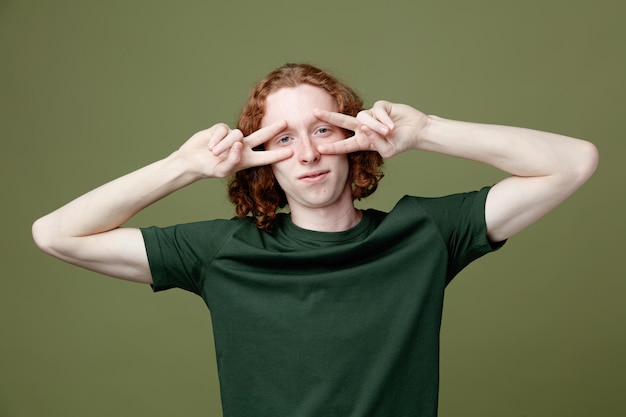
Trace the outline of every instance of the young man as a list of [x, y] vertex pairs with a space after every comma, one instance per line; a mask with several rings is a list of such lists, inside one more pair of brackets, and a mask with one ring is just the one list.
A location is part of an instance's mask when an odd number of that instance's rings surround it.
[[[591, 143], [554, 134], [518, 128], [467, 123], [427, 116], [410, 106], [381, 101], [366, 111], [357, 95], [326, 72], [310, 66], [289, 64], [272, 72], [254, 88], [235, 130], [221, 123], [194, 135], [172, 155], [96, 189], [36, 221], [32, 228], [36, 243], [46, 252], [68, 262], [114, 277], [151, 284], [156, 291], [178, 286], [202, 296], [212, 314], [224, 416], [433, 416], [437, 415], [439, 336], [444, 289], [453, 277], [471, 261], [495, 249], [563, 201], [592, 175], [597, 163], [597, 150]], [[512, 175], [494, 186], [472, 192], [437, 198], [404, 197], [390, 213], [356, 209], [352, 201], [374, 192], [381, 177], [381, 160], [409, 150], [427, 150], [487, 163]], [[237, 218], [138, 230], [120, 227], [132, 215], [170, 193], [200, 179], [232, 176], [228, 194], [236, 206]], [[278, 211], [288, 204], [289, 214]]]

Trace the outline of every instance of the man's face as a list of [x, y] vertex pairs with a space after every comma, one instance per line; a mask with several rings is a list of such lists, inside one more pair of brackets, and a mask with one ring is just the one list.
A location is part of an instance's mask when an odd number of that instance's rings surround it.
[[262, 127], [281, 120], [287, 121], [287, 128], [264, 144], [266, 150], [288, 147], [293, 150], [293, 155], [289, 158], [272, 165], [274, 175], [285, 192], [292, 212], [301, 208], [334, 208], [338, 205], [352, 204], [351, 190], [348, 181], [349, 164], [346, 155], [321, 155], [317, 150], [318, 145], [345, 139], [346, 135], [343, 129], [318, 119], [312, 114], [315, 108], [337, 112], [337, 105], [332, 97], [323, 89], [306, 84], [301, 84], [294, 88], [283, 88], [272, 93], [266, 98], [266, 111], [261, 123]]

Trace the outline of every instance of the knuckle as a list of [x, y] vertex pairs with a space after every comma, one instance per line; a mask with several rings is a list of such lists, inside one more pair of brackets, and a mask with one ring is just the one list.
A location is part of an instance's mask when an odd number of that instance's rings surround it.
[[356, 119], [361, 122], [366, 119], [370, 116], [370, 111], [368, 110], [362, 110], [357, 114]]
[[242, 131], [238, 129], [235, 129], [231, 131], [231, 136], [234, 140], [239, 141], [243, 140], [243, 136], [244, 138]]
[[214, 125], [214, 129], [213, 129], [215, 133], [228, 132], [229, 128], [226, 124], [222, 123], [216, 123], [218, 124]]

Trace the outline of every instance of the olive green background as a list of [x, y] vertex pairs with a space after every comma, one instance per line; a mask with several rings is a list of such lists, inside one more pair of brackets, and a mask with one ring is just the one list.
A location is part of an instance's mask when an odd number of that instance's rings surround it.
[[[219, 393], [209, 313], [199, 298], [176, 289], [154, 296], [148, 287], [110, 279], [66, 265], [37, 251], [29, 234], [32, 221], [93, 187], [171, 153], [190, 135], [219, 121], [233, 124], [250, 87], [268, 71], [288, 61], [306, 61], [331, 70], [359, 92], [369, 105], [381, 98], [406, 103], [442, 117], [536, 128], [588, 139], [599, 146], [602, 161], [594, 177], [561, 207], [510, 241], [505, 248], [470, 265], [448, 289], [442, 333], [441, 417], [616, 416], [626, 413], [623, 397], [626, 388], [625, 275], [620, 259], [624, 256], [625, 213], [624, 162], [626, 43], [626, 3], [617, 0], [437, 1], [204, 1], [34, 1], [0, 0], [0, 156], [2, 208], [0, 311], [0, 417], [47, 416], [220, 416]], [[376, 195], [361, 204], [387, 210], [403, 194], [437, 195], [473, 189], [498, 181], [504, 173], [475, 163], [434, 155], [411, 153], [387, 161], [386, 177]], [[232, 215], [222, 180], [194, 184], [138, 214], [131, 225], [169, 224]]]

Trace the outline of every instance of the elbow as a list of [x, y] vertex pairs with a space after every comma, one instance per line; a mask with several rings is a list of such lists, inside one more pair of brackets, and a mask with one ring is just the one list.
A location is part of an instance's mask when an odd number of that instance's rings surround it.
[[44, 216], [35, 221], [32, 226], [31, 231], [34, 242], [39, 249], [48, 254], [53, 255], [55, 251], [54, 250], [54, 242], [52, 238], [53, 235], [50, 231]]
[[572, 194], [586, 183], [594, 173], [597, 167], [599, 159], [599, 153], [597, 147], [589, 141], [577, 140], [574, 146], [567, 148], [567, 157], [563, 158], [558, 169], [552, 177], [556, 181], [554, 184], [555, 190], [558, 194], [562, 194], [564, 198]]
[[575, 165], [573, 170], [575, 183], [581, 186], [592, 176], [598, 166], [599, 158], [599, 152], [597, 147], [593, 143], [585, 141], [579, 141], [577, 153], [578, 157], [576, 159]]

